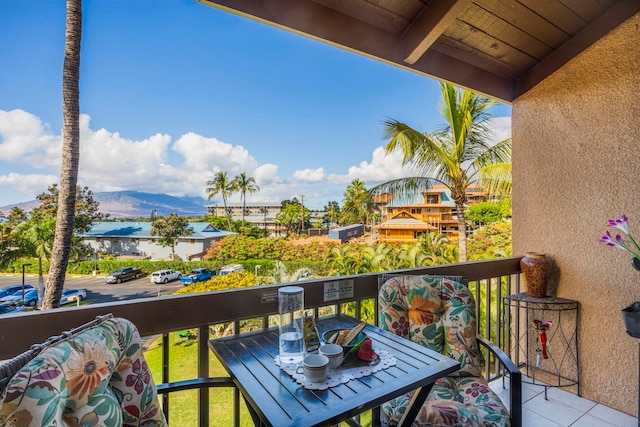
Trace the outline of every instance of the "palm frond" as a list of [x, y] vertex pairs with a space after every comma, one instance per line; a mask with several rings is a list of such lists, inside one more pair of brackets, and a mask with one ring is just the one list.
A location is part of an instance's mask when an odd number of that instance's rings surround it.
[[512, 142], [511, 138], [507, 138], [488, 148], [484, 152], [478, 156], [473, 163], [475, 168], [478, 170], [490, 165], [495, 164], [511, 163], [512, 146]]
[[416, 197], [422, 197], [422, 193], [430, 188], [434, 179], [422, 177], [407, 177], [385, 182], [369, 189], [372, 198], [385, 193], [389, 193], [400, 199], [410, 199]]
[[485, 189], [490, 196], [500, 197], [511, 196], [512, 180], [512, 167], [511, 163], [502, 163], [486, 166], [479, 171], [479, 177], [477, 182]]

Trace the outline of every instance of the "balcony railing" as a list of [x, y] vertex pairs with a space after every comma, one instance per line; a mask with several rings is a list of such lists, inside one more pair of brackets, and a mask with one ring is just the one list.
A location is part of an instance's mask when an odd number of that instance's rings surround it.
[[[0, 318], [0, 360], [8, 359], [53, 336], [107, 313], [131, 320], [138, 328], [142, 336], [162, 336], [162, 378], [154, 378], [162, 398], [163, 409], [171, 424], [172, 393], [190, 389], [198, 389], [198, 409], [193, 405], [200, 426], [217, 425], [215, 420], [209, 420], [210, 387], [233, 388], [233, 407], [226, 410], [234, 414], [234, 425], [240, 425], [240, 394], [228, 376], [210, 377], [208, 340], [213, 338], [211, 325], [224, 325], [235, 334], [246, 332], [247, 323], [254, 329], [274, 327], [273, 315], [277, 314], [277, 289], [285, 284], [264, 286], [188, 295], [140, 299], [43, 312], [32, 312]], [[305, 308], [317, 316], [332, 313], [343, 313], [377, 324], [377, 298], [379, 286], [388, 275], [416, 274], [460, 275], [468, 278], [479, 308], [479, 334], [490, 339], [509, 354], [511, 348], [508, 317], [503, 314], [502, 297], [521, 291], [519, 257], [503, 259], [457, 264], [313, 280], [294, 283], [305, 288]], [[170, 383], [170, 353], [169, 332], [197, 328], [197, 377]], [[339, 282], [348, 292], [340, 300], [325, 301], [324, 284]], [[487, 360], [485, 374], [492, 379], [501, 375], [494, 361]]]

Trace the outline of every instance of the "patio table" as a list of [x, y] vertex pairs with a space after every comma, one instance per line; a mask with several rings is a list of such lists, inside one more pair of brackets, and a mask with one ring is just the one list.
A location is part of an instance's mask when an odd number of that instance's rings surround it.
[[[309, 390], [300, 385], [288, 374], [277, 366], [274, 360], [278, 354], [278, 329], [232, 337], [209, 340], [210, 347], [226, 369], [245, 399], [256, 426], [330, 426], [345, 421], [354, 426], [352, 417], [403, 394], [415, 390], [412, 401], [399, 425], [410, 427], [436, 380], [459, 369], [459, 362], [368, 323], [363, 331], [372, 339], [374, 349], [388, 351], [396, 360], [396, 364], [385, 369], [324, 390]], [[320, 334], [327, 330], [352, 328], [360, 321], [345, 315], [337, 315], [318, 319], [317, 327]]]

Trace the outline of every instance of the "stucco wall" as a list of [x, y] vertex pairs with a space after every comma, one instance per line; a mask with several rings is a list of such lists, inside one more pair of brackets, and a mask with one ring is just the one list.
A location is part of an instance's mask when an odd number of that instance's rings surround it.
[[637, 414], [639, 341], [626, 335], [622, 322], [620, 310], [640, 298], [640, 273], [630, 266], [630, 255], [597, 242], [606, 229], [607, 220], [625, 214], [629, 217], [631, 230], [640, 239], [640, 13], [626, 22], [513, 103], [513, 253], [523, 255], [526, 251], [545, 252], [556, 260], [561, 272], [556, 295], [580, 301], [579, 353], [581, 368], [581, 391], [583, 396], [633, 415]]

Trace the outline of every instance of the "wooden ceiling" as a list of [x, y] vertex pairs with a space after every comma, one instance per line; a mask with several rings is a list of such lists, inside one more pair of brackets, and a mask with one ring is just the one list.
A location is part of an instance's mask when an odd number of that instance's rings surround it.
[[316, 39], [470, 89], [509, 102], [527, 91], [624, 21], [640, 11], [640, 0], [195, 0], [204, 4]]

